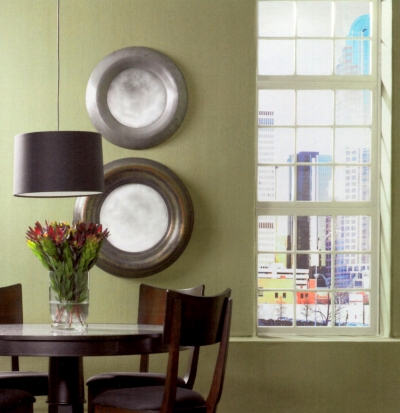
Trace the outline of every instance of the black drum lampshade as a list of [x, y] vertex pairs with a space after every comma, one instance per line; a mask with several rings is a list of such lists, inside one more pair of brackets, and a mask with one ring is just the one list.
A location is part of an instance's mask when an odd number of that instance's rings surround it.
[[39, 198], [46, 197], [71, 197], [95, 195], [105, 191], [101, 134], [93, 132], [73, 131], [51, 131], [49, 132], [34, 132], [17, 135], [14, 142], [14, 196]]

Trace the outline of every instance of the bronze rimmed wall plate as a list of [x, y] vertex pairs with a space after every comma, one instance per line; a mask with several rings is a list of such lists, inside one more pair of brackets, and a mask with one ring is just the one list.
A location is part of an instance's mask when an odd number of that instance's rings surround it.
[[177, 260], [186, 247], [191, 235], [194, 221], [193, 205], [189, 193], [180, 179], [167, 167], [157, 162], [141, 158], [125, 158], [105, 164], [105, 192], [100, 195], [77, 198], [74, 210], [74, 221], [81, 220], [87, 222], [101, 222], [104, 228], [109, 228], [111, 235], [104, 242], [96, 265], [105, 271], [117, 276], [131, 278], [140, 278], [160, 272]]
[[183, 121], [187, 110], [187, 87], [182, 73], [173, 61], [162, 53], [148, 47], [129, 47], [118, 50], [104, 58], [93, 71], [88, 82], [86, 93], [86, 105], [89, 116], [93, 124], [102, 135], [113, 144], [129, 149], [143, 149], [153, 147], [167, 140], [179, 127]]

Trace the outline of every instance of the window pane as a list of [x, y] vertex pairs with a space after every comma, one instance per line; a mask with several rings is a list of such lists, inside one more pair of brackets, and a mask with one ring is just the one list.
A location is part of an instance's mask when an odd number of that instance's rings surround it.
[[305, 1], [297, 3], [297, 35], [301, 37], [328, 37], [332, 36], [332, 29], [333, 25], [332, 18], [333, 15], [332, 10], [332, 2], [324, 1], [325, 2]]
[[335, 200], [343, 202], [353, 202], [370, 201], [370, 167], [348, 166], [339, 166], [335, 168]]
[[[332, 217], [328, 216], [298, 216], [296, 220], [297, 228], [297, 236], [296, 241], [298, 250], [309, 251], [309, 250], [316, 251], [327, 251], [331, 250], [331, 245]], [[321, 257], [314, 256], [302, 265], [297, 262], [297, 268], [309, 268], [309, 266], [318, 266], [325, 265], [325, 261]]]
[[[332, 201], [332, 166], [297, 166], [297, 176], [296, 199], [299, 201]], [[307, 158], [312, 157], [319, 157], [314, 153], [306, 153]], [[304, 153], [300, 153], [298, 156], [298, 161], [302, 161]]]
[[317, 308], [315, 297], [316, 299], [316, 293], [310, 291], [306, 292], [296, 292], [296, 326], [305, 326], [310, 327], [317, 326], [317, 316], [316, 312]]
[[295, 2], [291, 1], [258, 1], [258, 31], [259, 37], [293, 37], [295, 32]]
[[339, 125], [371, 125], [371, 106], [372, 92], [369, 90], [336, 90], [336, 123]]
[[313, 292], [309, 291], [306, 298], [305, 292], [296, 292], [296, 325], [306, 327], [322, 327], [331, 326], [332, 314], [333, 308], [331, 294], [323, 291]]
[[332, 75], [333, 71], [333, 41], [329, 40], [297, 40], [297, 49], [296, 72], [300, 75]]
[[297, 144], [296, 148], [298, 153], [303, 152], [309, 153], [316, 152], [317, 154], [315, 159], [310, 159], [310, 162], [332, 162], [333, 144], [333, 128], [298, 128], [297, 131]]
[[293, 234], [292, 217], [288, 216], [258, 216], [258, 251], [289, 251], [292, 249], [291, 240], [293, 240]]
[[335, 262], [335, 288], [370, 288], [370, 254], [337, 254]]
[[258, 166], [258, 201], [262, 202], [275, 201], [291, 201], [293, 192], [291, 188], [291, 182], [293, 174], [293, 167], [275, 166]]
[[292, 254], [258, 254], [258, 275], [262, 277], [273, 278], [289, 278], [293, 279], [293, 267], [292, 265], [293, 261]]
[[310, 281], [314, 278], [314, 287], [310, 286], [309, 288], [318, 288], [316, 289], [325, 288], [331, 288], [332, 284], [331, 269], [332, 258], [331, 254], [310, 254], [310, 261], [311, 265], [310, 270]]
[[370, 36], [370, 18], [371, 2], [335, 2], [336, 10], [335, 17], [335, 36], [340, 37], [352, 36], [353, 37], [366, 37]]
[[364, 40], [337, 40], [335, 43], [335, 74], [340, 75], [371, 75], [371, 42]]
[[332, 90], [299, 90], [297, 93], [297, 121], [299, 125], [333, 125], [333, 109], [334, 95]]
[[296, 259], [296, 263], [297, 267], [296, 272], [296, 287], [300, 289], [311, 289], [330, 288], [331, 284], [331, 276], [330, 272], [331, 264], [331, 254], [297, 254]]
[[[293, 325], [293, 312], [294, 296], [293, 292], [278, 290], [290, 282], [292, 280], [261, 278], [259, 282], [258, 313], [259, 320], [258, 321], [258, 325], [271, 326], [278, 326], [289, 327]], [[263, 291], [264, 287], [270, 289], [269, 291]]]
[[292, 90], [259, 90], [258, 96], [259, 100], [258, 121], [259, 125], [272, 125], [285, 126], [294, 125], [295, 113], [295, 92]]
[[271, 163], [292, 163], [294, 159], [295, 137], [295, 130], [291, 128], [258, 128], [258, 162], [262, 164]]
[[[336, 250], [341, 251], [345, 250], [348, 251], [369, 251], [371, 247], [371, 216], [350, 215], [352, 216], [337, 216], [336, 220], [335, 237], [335, 246]], [[358, 256], [359, 260], [364, 260], [365, 256]], [[353, 262], [349, 262], [349, 264], [354, 264]], [[357, 262], [356, 265], [361, 264]]]
[[371, 129], [367, 128], [339, 128], [335, 130], [335, 161], [338, 163], [369, 163], [371, 156]]
[[311, 285], [313, 285], [310, 281], [309, 271], [308, 266], [305, 270], [305, 268], [299, 268], [299, 266], [301, 267], [304, 262], [307, 262], [308, 258], [309, 257], [304, 257], [302, 256], [306, 254], [297, 254], [296, 259], [296, 266], [295, 276], [296, 288], [301, 289], [315, 288]]
[[370, 293], [361, 291], [357, 292], [350, 291], [346, 292], [335, 292], [335, 324], [339, 326], [348, 327], [366, 327], [370, 325]]
[[258, 43], [258, 71], [259, 75], [293, 75], [295, 70], [295, 40], [272, 40], [260, 39]]

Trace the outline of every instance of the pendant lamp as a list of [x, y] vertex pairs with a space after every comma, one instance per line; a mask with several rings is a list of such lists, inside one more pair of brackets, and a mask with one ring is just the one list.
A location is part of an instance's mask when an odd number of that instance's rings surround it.
[[82, 131], [59, 131], [60, 69], [59, 21], [60, 9], [60, 0], [57, 1], [57, 131], [34, 132], [26, 133], [15, 136], [14, 141], [14, 196], [39, 198], [44, 197], [71, 197], [95, 195], [105, 191], [102, 149], [102, 138], [99, 133]]

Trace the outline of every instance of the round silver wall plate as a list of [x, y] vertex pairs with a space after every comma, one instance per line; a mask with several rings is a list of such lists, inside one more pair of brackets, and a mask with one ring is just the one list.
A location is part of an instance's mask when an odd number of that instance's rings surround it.
[[180, 70], [172, 60], [161, 52], [145, 47], [129, 47], [118, 50], [104, 58], [93, 71], [88, 82], [86, 93], [86, 105], [89, 116], [96, 129], [110, 142], [118, 146], [129, 149], [146, 149], [157, 145], [165, 141], [174, 134], [183, 121], [187, 110], [188, 96], [186, 83]]
[[99, 222], [110, 231], [110, 236], [103, 243], [96, 265], [110, 274], [128, 278], [140, 278], [160, 272], [175, 262], [185, 249], [191, 236], [194, 220], [193, 206], [189, 193], [180, 179], [167, 167], [157, 162], [141, 158], [124, 158], [105, 164], [105, 192], [100, 195], [77, 198], [74, 210], [74, 221]]

